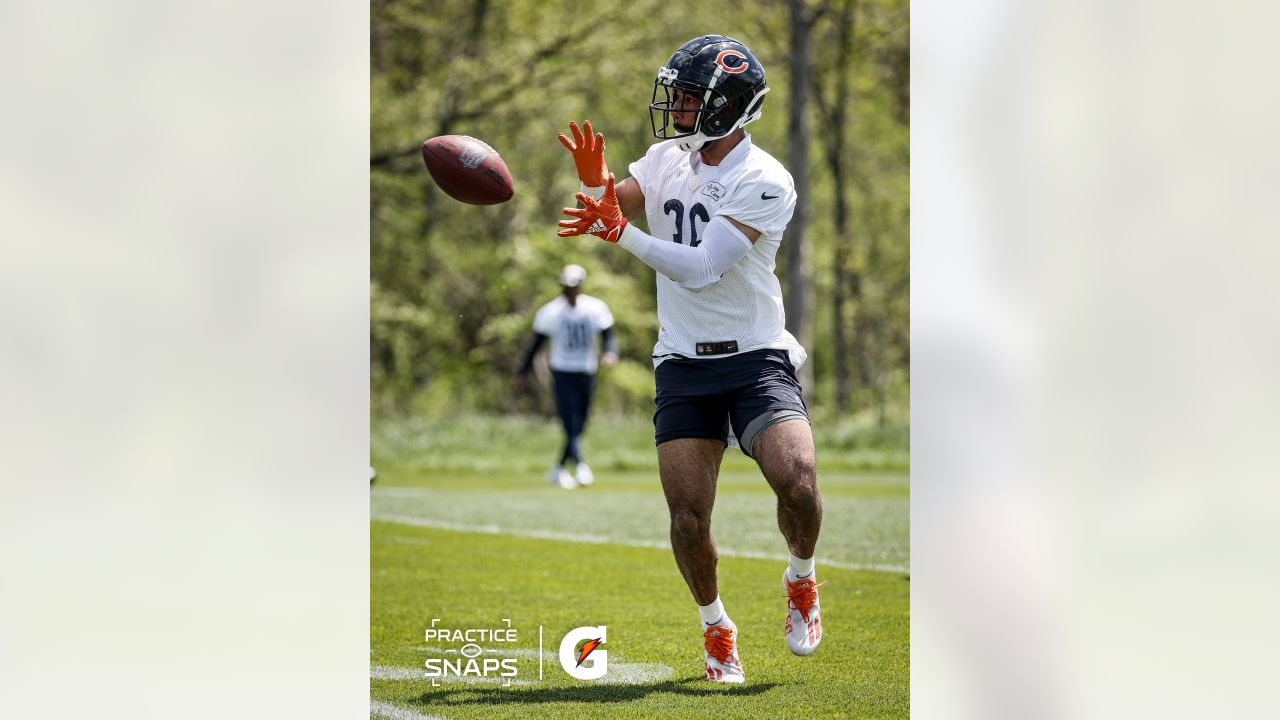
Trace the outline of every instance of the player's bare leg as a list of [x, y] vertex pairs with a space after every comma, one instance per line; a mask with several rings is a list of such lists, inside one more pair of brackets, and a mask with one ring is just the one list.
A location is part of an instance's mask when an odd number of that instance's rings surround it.
[[813, 558], [821, 525], [822, 515], [821, 497], [817, 487], [815, 447], [809, 423], [798, 418], [781, 422], [766, 428], [756, 440], [752, 453], [777, 497], [777, 515], [779, 527], [788, 544], [791, 554], [801, 558]]
[[809, 655], [816, 649], [822, 638], [822, 629], [814, 559], [814, 553], [821, 525], [822, 506], [816, 480], [816, 455], [810, 425], [803, 420], [796, 419], [781, 422], [765, 429], [755, 442], [753, 454], [778, 498], [777, 512], [779, 527], [788, 544], [792, 559], [782, 578], [788, 613], [784, 633], [789, 647], [796, 655]]
[[718, 558], [710, 527], [718, 473], [725, 446], [718, 441], [693, 438], [669, 440], [658, 446], [660, 477], [671, 517], [670, 537], [677, 565], [699, 606], [713, 602], [718, 594], [716, 567]]
[[716, 568], [718, 555], [710, 529], [710, 519], [714, 502], [717, 476], [724, 449], [724, 444], [713, 440], [687, 438], [667, 441], [658, 446], [660, 474], [671, 518], [670, 537], [677, 564], [698, 605], [702, 619], [706, 679], [726, 683], [743, 683], [745, 678], [737, 651], [737, 628], [725, 612], [718, 595]]

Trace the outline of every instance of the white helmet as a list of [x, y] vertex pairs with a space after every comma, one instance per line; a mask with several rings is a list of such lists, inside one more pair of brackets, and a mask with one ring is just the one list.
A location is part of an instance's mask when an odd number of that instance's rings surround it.
[[559, 281], [562, 286], [569, 287], [578, 287], [585, 279], [587, 275], [587, 271], [582, 266], [575, 264], [570, 264], [565, 266], [560, 272], [559, 277]]

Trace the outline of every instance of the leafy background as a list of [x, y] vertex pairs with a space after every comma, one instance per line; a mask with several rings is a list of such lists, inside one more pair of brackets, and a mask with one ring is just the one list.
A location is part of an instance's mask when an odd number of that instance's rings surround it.
[[[764, 63], [771, 88], [762, 119], [749, 128], [754, 140], [795, 172], [798, 152], [808, 161], [810, 186], [801, 196], [808, 228], [789, 230], [783, 244], [802, 242], [806, 257], [778, 254], [789, 317], [808, 315], [810, 361], [802, 378], [814, 417], [840, 429], [829, 436], [905, 449], [909, 419], [909, 15], [905, 0], [764, 3], [702, 2], [680, 7], [646, 0], [597, 6], [556, 0], [460, 1], [374, 0], [371, 10], [371, 379], [374, 423], [467, 414], [549, 416], [553, 410], [549, 392], [516, 393], [510, 381], [528, 337], [533, 311], [557, 293], [556, 271], [568, 261], [588, 267], [587, 292], [607, 300], [615, 315], [623, 354], [617, 367], [601, 373], [595, 413], [644, 418], [652, 413], [653, 383], [649, 356], [657, 331], [653, 272], [629, 254], [591, 238], [559, 239], [554, 226], [578, 186], [571, 159], [554, 137], [572, 120], [590, 119], [607, 137], [609, 163], [620, 179], [653, 140], [647, 110], [655, 71], [678, 45], [700, 33], [728, 34], [748, 44]], [[457, 204], [433, 186], [420, 158], [421, 141], [439, 134], [469, 134], [484, 140], [500, 151], [516, 182], [515, 198], [497, 207]], [[792, 63], [807, 56], [804, 93], [795, 92]], [[796, 291], [807, 290], [807, 308], [797, 308]], [[799, 125], [789, 111], [796, 100], [805, 122]]]

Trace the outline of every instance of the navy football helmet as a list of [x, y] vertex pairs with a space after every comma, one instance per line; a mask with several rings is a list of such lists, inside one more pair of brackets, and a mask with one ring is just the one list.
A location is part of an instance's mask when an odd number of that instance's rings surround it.
[[[679, 146], [685, 151], [697, 151], [707, 142], [720, 138], [760, 117], [764, 94], [768, 93], [763, 66], [749, 48], [732, 38], [719, 35], [703, 35], [683, 44], [658, 71], [650, 107], [651, 122], [655, 137], [662, 139], [686, 138]], [[676, 106], [677, 90], [702, 98], [701, 108], [694, 110], [682, 110]], [[691, 114], [695, 118], [692, 129], [682, 130], [674, 125], [672, 114], [678, 112]]]

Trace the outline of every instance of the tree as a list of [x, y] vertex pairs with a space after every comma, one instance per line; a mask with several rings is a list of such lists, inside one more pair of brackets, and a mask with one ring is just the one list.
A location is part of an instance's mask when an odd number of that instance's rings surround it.
[[[808, 240], [809, 192], [810, 188], [809, 165], [810, 130], [808, 119], [809, 78], [811, 73], [810, 36], [814, 24], [825, 10], [826, 3], [813, 10], [804, 0], [788, 0], [790, 49], [789, 70], [791, 93], [788, 110], [790, 141], [788, 149], [788, 168], [792, 175], [799, 201], [787, 230], [785, 249], [785, 266], [784, 305], [787, 310], [787, 324], [802, 346], [812, 348], [811, 314], [812, 296], [811, 281], [812, 267]], [[814, 363], [808, 363], [799, 370], [800, 384], [814, 393]]]
[[853, 71], [852, 56], [854, 52], [853, 29], [857, 5], [856, 0], [841, 0], [834, 22], [837, 48], [832, 66], [834, 88], [824, 94], [822, 85], [815, 89], [814, 96], [824, 123], [832, 131], [821, 134], [819, 140], [826, 148], [825, 157], [833, 179], [833, 231], [832, 235], [833, 259], [832, 336], [834, 349], [835, 409], [840, 414], [850, 408], [853, 383], [848, 306], [851, 299], [856, 302], [860, 294], [860, 276], [850, 269], [852, 234], [849, 226], [848, 189], [848, 167], [850, 160], [845, 141], [850, 100], [849, 79]]
[[[624, 352], [623, 361], [599, 382], [599, 408], [605, 412], [652, 413], [653, 381], [650, 352], [657, 335], [653, 272], [626, 253], [591, 239], [557, 239], [555, 223], [577, 187], [572, 163], [554, 137], [572, 119], [589, 119], [608, 136], [610, 166], [620, 178], [653, 141], [647, 110], [656, 70], [688, 36], [653, 20], [664, 8], [655, 0], [586, 8], [573, 0], [373, 0], [371, 11], [371, 233], [370, 360], [375, 414], [502, 413], [551, 412], [548, 395], [515, 395], [509, 383], [534, 310], [556, 292], [555, 271], [569, 261], [589, 267], [588, 291], [611, 302]], [[792, 0], [787, 4], [696, 4], [683, 11], [688, 25], [744, 40], [766, 64], [772, 89], [763, 118], [750, 127], [754, 142], [783, 161], [795, 178], [800, 200], [778, 259], [790, 329], [811, 353], [801, 375], [814, 414], [906, 407], [908, 357], [908, 30], [905, 0]], [[480, 137], [501, 152], [516, 182], [516, 197], [494, 208], [462, 205], [440, 194], [423, 169], [419, 147], [431, 135], [457, 133]]]

